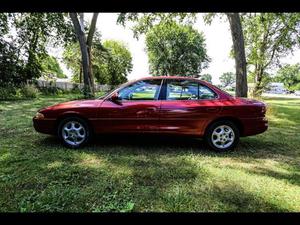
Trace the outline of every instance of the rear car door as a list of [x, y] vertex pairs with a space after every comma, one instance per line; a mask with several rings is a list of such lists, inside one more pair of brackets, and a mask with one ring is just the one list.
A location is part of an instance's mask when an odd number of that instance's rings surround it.
[[206, 86], [196, 81], [186, 79], [166, 79], [163, 90], [164, 90], [165, 94], [164, 98], [161, 103], [160, 118], [160, 131], [163, 133], [173, 133], [195, 135], [202, 135], [204, 123], [211, 117], [213, 113], [217, 113], [220, 109], [217, 105], [217, 94]]

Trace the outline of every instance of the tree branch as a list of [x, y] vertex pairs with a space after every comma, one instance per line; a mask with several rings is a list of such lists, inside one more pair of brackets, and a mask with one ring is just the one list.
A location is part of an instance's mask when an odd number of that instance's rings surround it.
[[96, 25], [97, 19], [99, 13], [94, 13], [92, 19], [88, 35], [87, 40], [87, 44], [90, 48], [91, 47], [94, 34], [96, 29]]

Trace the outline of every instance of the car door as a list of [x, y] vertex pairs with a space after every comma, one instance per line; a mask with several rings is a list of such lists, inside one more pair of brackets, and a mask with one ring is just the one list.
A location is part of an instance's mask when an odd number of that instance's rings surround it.
[[117, 103], [109, 99], [105, 100], [100, 107], [98, 119], [99, 123], [97, 126], [97, 132], [154, 132], [159, 130], [159, 113], [161, 101], [159, 99], [159, 95], [161, 87], [162, 81], [161, 79], [148, 79], [135, 82], [125, 87], [121, 88], [118, 92], [119, 99]]
[[165, 133], [176, 133], [183, 134], [202, 135], [203, 130], [203, 126], [207, 120], [211, 117], [213, 113], [217, 113], [221, 109], [217, 105], [216, 97], [217, 97], [216, 93], [204, 85], [196, 81], [185, 79], [166, 79], [165, 85], [163, 89], [165, 91], [164, 98], [161, 103], [160, 118], [160, 132]]

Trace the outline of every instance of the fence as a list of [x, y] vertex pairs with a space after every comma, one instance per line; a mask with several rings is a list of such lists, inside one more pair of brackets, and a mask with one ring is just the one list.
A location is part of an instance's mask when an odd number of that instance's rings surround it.
[[[59, 88], [63, 90], [72, 90], [72, 89], [77, 87], [80, 89], [84, 88], [82, 82], [81, 84], [69, 82], [61, 81], [51, 81], [41, 80], [37, 80], [37, 85], [40, 87], [55, 87]], [[112, 89], [110, 85], [107, 85], [95, 84], [95, 91], [101, 91], [106, 92]]]

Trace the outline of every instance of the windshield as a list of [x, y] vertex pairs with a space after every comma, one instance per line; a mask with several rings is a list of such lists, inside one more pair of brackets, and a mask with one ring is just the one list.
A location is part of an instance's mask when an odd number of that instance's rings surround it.
[[104, 99], [105, 98], [113, 92], [118, 89], [122, 88], [122, 87], [127, 85], [127, 84], [131, 82], [126, 82], [126, 83], [118, 85], [117, 87], [109, 91], [103, 95], [98, 98], [99, 99]]

